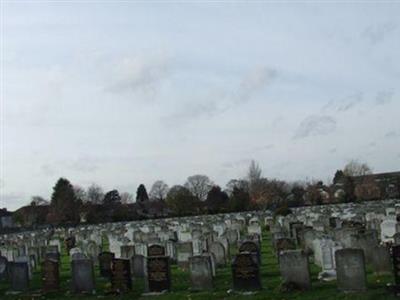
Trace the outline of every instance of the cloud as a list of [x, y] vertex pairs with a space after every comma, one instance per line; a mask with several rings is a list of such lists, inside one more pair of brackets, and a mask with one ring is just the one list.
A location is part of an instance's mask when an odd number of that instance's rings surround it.
[[163, 80], [167, 78], [171, 70], [170, 60], [161, 54], [160, 56], [150, 57], [133, 57], [125, 58], [118, 62], [111, 70], [109, 79], [111, 83], [107, 86], [106, 90], [115, 93], [131, 93], [140, 92], [150, 96], [154, 96]]
[[263, 151], [273, 149], [274, 147], [274, 145], [273, 144], [269, 144], [267, 145], [256, 147], [250, 150], [253, 152]]
[[392, 131], [390, 131], [385, 134], [385, 138], [400, 138], [400, 132]]
[[394, 95], [394, 91], [390, 90], [388, 91], [381, 91], [376, 94], [375, 101], [377, 105], [384, 105], [390, 102], [391, 102], [392, 99]]
[[397, 26], [393, 23], [382, 23], [384, 24], [371, 25], [366, 28], [363, 32], [362, 37], [366, 38], [370, 43], [374, 45], [379, 43], [383, 41], [386, 37], [389, 34], [394, 31], [395, 31]]
[[221, 164], [221, 167], [227, 169], [234, 169], [232, 168], [242, 167], [250, 164], [251, 160], [252, 159], [242, 159], [238, 160], [229, 162], [225, 162]]
[[326, 135], [332, 132], [336, 129], [336, 120], [330, 116], [322, 115], [311, 115], [304, 119], [300, 124], [295, 135], [295, 138], [303, 138], [311, 136]]
[[[241, 78], [237, 87], [232, 89], [233, 92], [223, 89], [216, 89], [212, 90], [204, 97], [198, 101], [187, 103], [180, 106], [178, 110], [169, 115], [162, 118], [163, 121], [167, 123], [167, 125], [180, 125], [185, 122], [205, 117], [210, 118], [223, 113], [233, 107], [249, 102], [255, 94], [259, 92], [274, 80], [277, 76], [277, 70], [265, 67], [260, 67], [254, 69], [247, 73]], [[207, 99], [218, 99], [218, 101], [209, 100]]]
[[60, 176], [63, 174], [57, 174], [66, 169], [68, 170], [80, 173], [91, 173], [97, 170], [99, 167], [98, 165], [99, 159], [92, 158], [88, 157], [81, 157], [67, 162], [63, 161], [56, 161], [52, 163], [47, 163], [42, 165], [41, 168], [42, 173], [46, 176], [52, 176], [56, 175]]
[[167, 125], [172, 126], [185, 123], [188, 121], [193, 120], [204, 117], [209, 118], [213, 117], [215, 115], [220, 113], [226, 109], [217, 105], [216, 101], [208, 101], [203, 103], [188, 103], [182, 106], [181, 109], [169, 115], [163, 117], [162, 119]]
[[338, 100], [332, 100], [327, 103], [322, 109], [322, 111], [327, 112], [345, 112], [353, 108], [358, 104], [363, 101], [364, 97], [363, 92], [359, 92], [354, 94], [350, 95]]
[[262, 89], [269, 84], [276, 78], [278, 74], [277, 70], [265, 67], [261, 67], [253, 70], [247, 74], [245, 76], [242, 80], [237, 91], [236, 96], [235, 102], [245, 102], [249, 101], [254, 94]]

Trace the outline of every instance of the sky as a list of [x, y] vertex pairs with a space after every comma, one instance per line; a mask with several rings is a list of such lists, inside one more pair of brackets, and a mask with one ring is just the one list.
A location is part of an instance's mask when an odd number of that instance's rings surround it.
[[149, 190], [154, 181], [161, 179], [169, 185], [183, 184], [189, 175], [204, 174], [223, 187], [230, 179], [245, 177], [251, 159], [258, 162], [265, 177], [291, 181], [316, 179], [331, 180], [335, 172], [352, 159], [368, 163], [375, 172], [400, 171], [400, 2], [257, 2], [197, 1], [185, 2], [153, 1], [1, 1], [1, 83], [0, 206], [13, 210], [30, 202], [31, 196], [39, 195], [48, 199], [58, 178], [63, 177], [84, 188], [93, 183], [101, 185], [105, 191], [116, 188], [121, 192], [135, 192], [138, 185], [143, 182]]

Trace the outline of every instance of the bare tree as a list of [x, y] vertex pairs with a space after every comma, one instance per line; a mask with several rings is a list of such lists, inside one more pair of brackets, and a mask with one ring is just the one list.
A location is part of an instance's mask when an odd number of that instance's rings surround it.
[[202, 175], [198, 174], [197, 175], [189, 176], [184, 186], [198, 199], [202, 201], [206, 200], [208, 192], [209, 192], [213, 185], [213, 183], [206, 175]]
[[247, 192], [249, 191], [249, 183], [247, 180], [243, 179], [232, 179], [226, 184], [225, 188], [225, 192], [230, 196], [231, 196], [235, 188], [240, 189]]
[[104, 194], [103, 190], [100, 186], [96, 184], [93, 184], [89, 186], [87, 190], [87, 201], [92, 203], [95, 204], [101, 204], [103, 200], [104, 196]]
[[75, 195], [76, 199], [81, 201], [83, 202], [87, 202], [87, 194], [85, 190], [80, 186], [78, 185], [74, 185], [73, 188]]
[[253, 182], [254, 183], [261, 179], [262, 171], [259, 165], [256, 161], [252, 160], [249, 167], [248, 174], [248, 179], [250, 183], [250, 186]]
[[32, 196], [31, 199], [30, 205], [33, 206], [38, 206], [49, 205], [50, 202], [42, 197], [40, 196]]
[[127, 192], [124, 192], [120, 194], [121, 202], [121, 203], [125, 204], [132, 203], [134, 202], [134, 198], [133, 195]]
[[259, 165], [256, 161], [252, 160], [250, 164], [247, 176], [249, 184], [249, 190], [252, 202], [258, 202], [260, 199], [262, 195], [263, 191], [263, 184], [262, 171]]
[[343, 171], [344, 175], [349, 176], [361, 176], [371, 174], [372, 172], [371, 168], [369, 167], [367, 163], [362, 163], [356, 160], [352, 160], [346, 164]]
[[151, 188], [149, 195], [151, 200], [155, 200], [160, 201], [165, 200], [169, 189], [168, 185], [163, 181], [162, 180], [159, 180], [155, 181]]

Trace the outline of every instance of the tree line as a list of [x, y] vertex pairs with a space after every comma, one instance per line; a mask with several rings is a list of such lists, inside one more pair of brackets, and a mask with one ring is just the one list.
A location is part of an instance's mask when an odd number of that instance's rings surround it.
[[[325, 185], [322, 181], [294, 182], [288, 182], [276, 179], [268, 179], [262, 175], [262, 170], [257, 162], [251, 161], [247, 174], [243, 178], [230, 180], [223, 189], [213, 182], [208, 176], [199, 174], [189, 176], [184, 184], [170, 187], [162, 180], [158, 180], [151, 186], [149, 194], [144, 184], [139, 184], [135, 195], [125, 192], [121, 193], [116, 189], [105, 192], [100, 185], [92, 184], [86, 189], [71, 183], [67, 178], [60, 178], [55, 184], [50, 202], [39, 196], [32, 197], [29, 213], [36, 213], [42, 206], [42, 215], [38, 216], [34, 222], [48, 224], [76, 224], [80, 222], [86, 222], [93, 223], [109, 221], [125, 221], [160, 216], [183, 216], [206, 213], [220, 213], [262, 209], [278, 209], [307, 205], [312, 205], [336, 202], [346, 202], [355, 201], [353, 176], [371, 174], [371, 169], [367, 164], [351, 161], [341, 170], [337, 171], [331, 185]], [[23, 219], [29, 217], [32, 221], [32, 216], [19, 216], [19, 221], [23, 223]]]

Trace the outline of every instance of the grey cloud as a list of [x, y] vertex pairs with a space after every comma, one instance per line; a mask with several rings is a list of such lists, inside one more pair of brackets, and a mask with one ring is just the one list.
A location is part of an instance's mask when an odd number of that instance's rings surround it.
[[329, 150], [329, 153], [333, 153], [332, 154], [337, 152], [337, 148], [333, 148]]
[[96, 171], [98, 168], [97, 159], [94, 159], [82, 157], [77, 159], [76, 160], [71, 162], [68, 166], [70, 169], [78, 172], [85, 173], [90, 173]]
[[335, 111], [336, 112], [345, 112], [353, 108], [358, 104], [363, 101], [364, 97], [363, 92], [359, 92], [354, 94], [350, 95], [338, 100], [332, 100], [327, 103], [322, 109], [322, 111], [329, 112]]
[[269, 144], [267, 145], [253, 148], [251, 151], [254, 152], [267, 150], [275, 148], [274, 147], [274, 145], [273, 144]]
[[276, 78], [278, 74], [277, 70], [265, 67], [261, 67], [253, 70], [244, 77], [241, 82], [237, 91], [236, 96], [235, 102], [246, 102], [257, 92], [272, 82]]
[[208, 101], [203, 103], [190, 103], [180, 108], [180, 110], [173, 113], [171, 115], [165, 116], [162, 119], [167, 125], [172, 126], [179, 125], [188, 121], [200, 118], [201, 117], [207, 117], [209, 118], [221, 112], [225, 109], [222, 107], [217, 105], [216, 101]]
[[230, 169], [244, 166], [245, 165], [249, 165], [251, 161], [251, 159], [240, 159], [242, 160], [238, 160], [229, 162], [225, 162], [221, 164], [222, 167], [228, 169]]
[[141, 57], [133, 57], [124, 59], [117, 64], [110, 73], [110, 80], [111, 84], [105, 89], [114, 93], [124, 93], [141, 92], [146, 94], [153, 95], [156, 93], [158, 87], [165, 78], [167, 78], [171, 70], [171, 65], [169, 60], [163, 56], [158, 57], [149, 58]]
[[226, 91], [216, 90], [210, 92], [208, 98], [215, 99], [219, 99], [218, 103], [214, 101], [209, 100], [201, 102], [189, 103], [179, 108], [179, 110], [169, 115], [162, 118], [163, 121], [167, 123], [167, 125], [176, 125], [188, 121], [203, 117], [207, 117], [209, 118], [222, 113], [228, 110], [232, 107], [248, 102], [258, 92], [270, 83], [277, 77], [277, 70], [265, 67], [260, 68], [257, 68], [247, 73], [241, 80], [235, 92], [231, 93]]
[[392, 131], [390, 131], [385, 134], [385, 138], [400, 138], [400, 132]]
[[336, 120], [330, 116], [322, 115], [311, 115], [304, 119], [300, 124], [295, 134], [294, 138], [303, 138], [311, 136], [326, 135], [335, 131], [336, 127]]
[[379, 43], [383, 41], [387, 36], [387, 35], [396, 30], [396, 25], [393, 23], [384, 23], [382, 24], [372, 25], [367, 27], [362, 33], [362, 37], [366, 38], [370, 43], [374, 45]]
[[392, 99], [394, 95], [394, 91], [390, 90], [388, 91], [381, 91], [376, 94], [375, 99], [376, 104], [380, 105], [384, 105], [390, 102], [391, 102]]
[[80, 157], [80, 158], [67, 162], [61, 161], [57, 161], [50, 163], [42, 164], [41, 169], [42, 173], [46, 176], [52, 176], [56, 175], [61, 176], [60, 170], [68, 169], [69, 170], [81, 173], [91, 173], [95, 171], [99, 168], [98, 163], [99, 163], [99, 159], [92, 158], [88, 157]]

